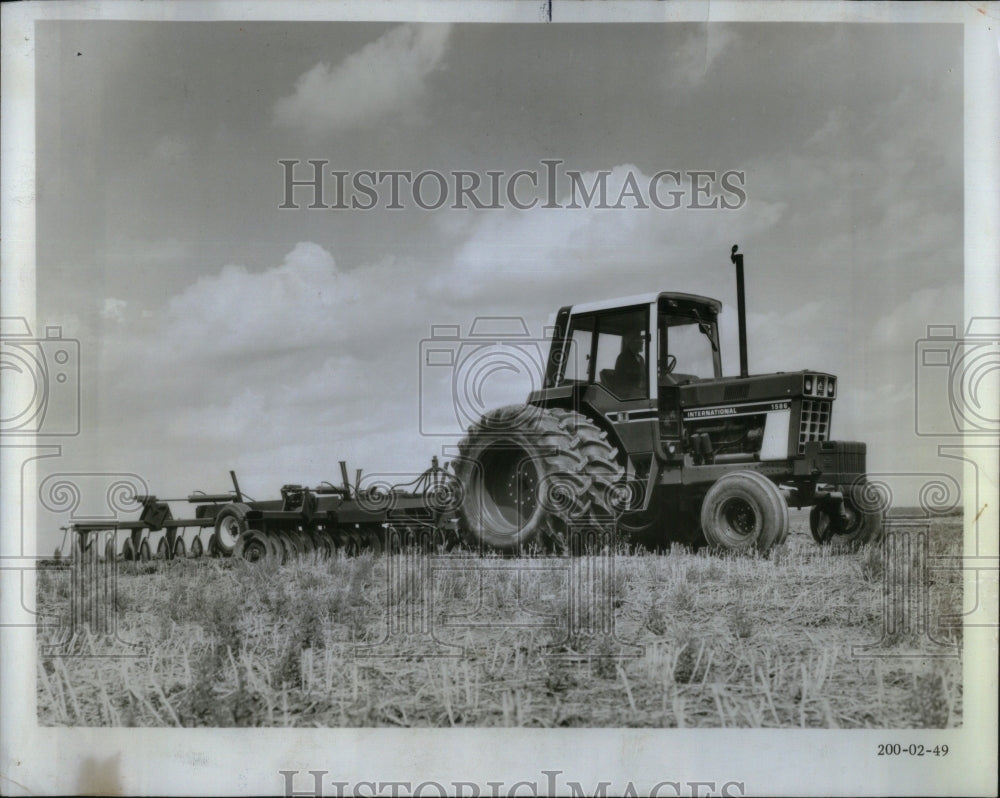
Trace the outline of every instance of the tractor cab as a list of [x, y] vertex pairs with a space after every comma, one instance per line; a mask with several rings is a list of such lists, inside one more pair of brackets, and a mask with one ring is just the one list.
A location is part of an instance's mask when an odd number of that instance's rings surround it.
[[717, 318], [722, 306], [717, 300], [695, 295], [665, 292], [566, 307], [559, 311], [549, 361], [546, 388], [569, 386], [597, 385], [619, 400], [657, 400], [660, 385], [681, 385], [699, 380], [722, 378]]
[[534, 393], [528, 402], [541, 405], [589, 406], [588, 415], [599, 416], [612, 426], [639, 473], [647, 471], [654, 453], [659, 452], [662, 458], [670, 458], [669, 446], [680, 437], [678, 387], [721, 378], [721, 360], [717, 319], [722, 305], [717, 300], [690, 294], [666, 292], [564, 307], [558, 313], [544, 390]]

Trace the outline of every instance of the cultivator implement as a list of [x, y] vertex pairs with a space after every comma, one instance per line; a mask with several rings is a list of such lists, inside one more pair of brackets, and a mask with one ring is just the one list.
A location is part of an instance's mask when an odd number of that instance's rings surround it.
[[[132, 499], [142, 507], [138, 519], [74, 523], [70, 528], [77, 551], [90, 551], [98, 533], [108, 533], [102, 556], [144, 562], [153, 559], [196, 558], [206, 554], [213, 557], [240, 557], [251, 561], [268, 560], [281, 563], [300, 555], [332, 556], [340, 550], [350, 557], [368, 550], [375, 553], [417, 546], [429, 550], [449, 550], [459, 542], [456, 509], [462, 495], [453, 475], [433, 458], [431, 467], [411, 482], [398, 484], [378, 483], [362, 488], [362, 472], [358, 469], [353, 486], [349, 481], [346, 463], [340, 461], [342, 484], [323, 483], [313, 488], [292, 484], [282, 486], [279, 499], [256, 501], [243, 495], [234, 472], [230, 472], [234, 489], [226, 493], [210, 494], [195, 492], [182, 499], [165, 499], [152, 495], [136, 495]], [[183, 501], [196, 506], [193, 517], [174, 518], [170, 504]]]

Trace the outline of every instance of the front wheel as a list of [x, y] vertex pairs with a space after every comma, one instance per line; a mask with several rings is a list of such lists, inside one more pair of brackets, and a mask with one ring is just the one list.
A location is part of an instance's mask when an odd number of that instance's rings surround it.
[[831, 510], [826, 504], [816, 504], [810, 512], [810, 530], [815, 541], [821, 545], [831, 544], [854, 549], [866, 543], [880, 540], [882, 531], [882, 514], [877, 510], [864, 509], [848, 496], [844, 496], [843, 516]]
[[787, 535], [789, 522], [787, 505], [777, 487], [765, 477], [753, 471], [739, 471], [724, 475], [706, 492], [701, 511], [702, 530], [709, 545], [723, 550], [746, 551], [756, 548], [760, 553], [766, 553]]

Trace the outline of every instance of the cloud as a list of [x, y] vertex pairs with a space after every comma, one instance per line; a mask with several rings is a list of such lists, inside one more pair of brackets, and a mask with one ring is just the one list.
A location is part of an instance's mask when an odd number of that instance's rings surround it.
[[[628, 208], [632, 201], [626, 198], [624, 208], [544, 208], [539, 205], [528, 211], [509, 210], [482, 216], [466, 233], [450, 266], [431, 280], [432, 291], [453, 303], [485, 305], [503, 301], [513, 308], [540, 307], [556, 308], [567, 303], [659, 290], [686, 290], [713, 294], [718, 275], [713, 280], [710, 264], [726, 264], [730, 244], [757, 236], [779, 223], [785, 211], [783, 204], [753, 200], [738, 211], [679, 208], [672, 210]], [[607, 171], [607, 205], [614, 205], [630, 174], [644, 194], [652, 178], [631, 164], [620, 164]], [[571, 195], [568, 181], [558, 198], [559, 205], [570, 205]], [[661, 202], [669, 202], [666, 192], [674, 188], [669, 182], [657, 185]], [[580, 181], [587, 187], [594, 185], [598, 172], [584, 172]], [[682, 205], [689, 205], [693, 192], [689, 181], [683, 188]]]
[[669, 54], [669, 86], [674, 89], [689, 89], [703, 82], [714, 62], [730, 48], [738, 40], [734, 27], [714, 23], [705, 25], [699, 25], [697, 30], [689, 34], [679, 46]]
[[104, 300], [100, 310], [100, 316], [105, 319], [111, 320], [121, 323], [124, 319], [124, 310], [127, 304], [124, 300], [109, 297]]
[[292, 94], [279, 99], [274, 105], [274, 118], [278, 125], [301, 128], [311, 132], [334, 132], [366, 126], [416, 103], [425, 91], [428, 76], [440, 66], [448, 47], [450, 25], [406, 24], [394, 28], [373, 42], [348, 56], [334, 67], [327, 63], [320, 63], [299, 77]]

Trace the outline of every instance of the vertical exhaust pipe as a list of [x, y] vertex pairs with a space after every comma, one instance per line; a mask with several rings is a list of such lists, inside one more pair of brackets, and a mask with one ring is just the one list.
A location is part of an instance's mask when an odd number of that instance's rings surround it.
[[733, 245], [731, 252], [731, 260], [736, 266], [736, 278], [738, 313], [740, 368], [740, 378], [748, 378], [748, 367], [746, 321], [745, 294], [743, 259], [743, 254], [738, 252], [738, 245]]

